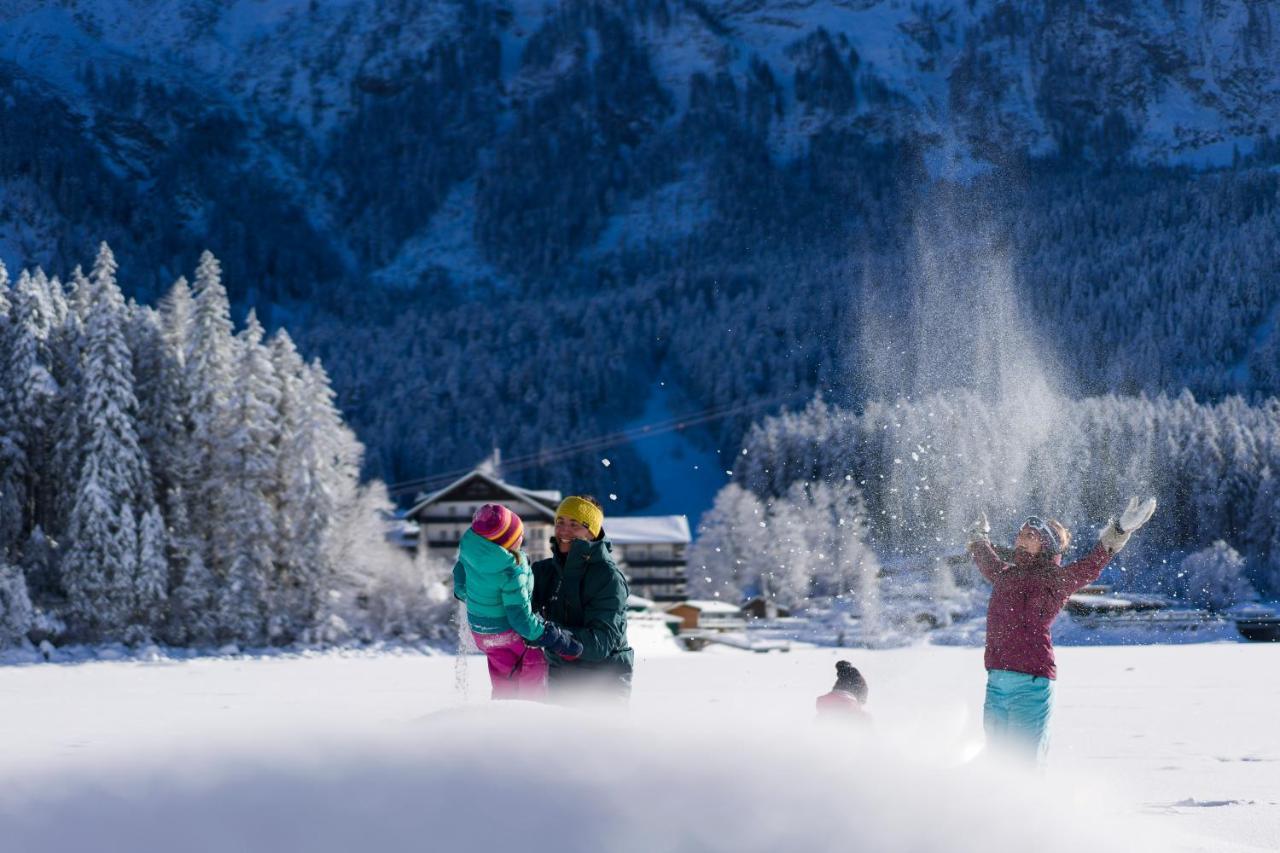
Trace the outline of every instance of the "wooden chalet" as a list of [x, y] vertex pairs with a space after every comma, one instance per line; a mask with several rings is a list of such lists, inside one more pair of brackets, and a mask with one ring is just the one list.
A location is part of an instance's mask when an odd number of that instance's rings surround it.
[[[474, 513], [485, 503], [501, 503], [517, 513], [525, 524], [525, 549], [532, 561], [550, 556], [550, 539], [554, 531], [555, 511], [563, 497], [559, 490], [529, 490], [510, 484], [484, 469], [477, 469], [432, 494], [423, 496], [404, 516], [404, 523], [395, 540], [408, 549], [431, 548], [453, 551], [469, 526]], [[632, 593], [661, 602], [679, 601], [685, 597], [687, 570], [686, 550], [691, 538], [687, 516], [610, 516], [606, 513], [604, 529], [613, 546], [613, 556], [628, 580]]]
[[476, 470], [435, 492], [421, 498], [404, 516], [416, 529], [416, 535], [410, 534], [405, 537], [405, 544], [412, 547], [455, 549], [477, 510], [486, 503], [501, 503], [519, 515], [525, 526], [525, 549], [532, 561], [550, 556], [549, 541], [554, 529], [555, 510], [562, 498], [560, 491], [544, 490], [527, 490], [510, 484], [482, 470]]

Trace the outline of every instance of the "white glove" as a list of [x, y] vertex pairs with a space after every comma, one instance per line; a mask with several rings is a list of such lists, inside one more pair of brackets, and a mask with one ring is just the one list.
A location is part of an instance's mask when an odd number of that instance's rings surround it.
[[1151, 497], [1140, 503], [1136, 496], [1130, 498], [1127, 506], [1120, 518], [1118, 526], [1122, 532], [1132, 533], [1149, 521], [1155, 511], [1157, 503], [1155, 498]]
[[969, 527], [968, 534], [967, 544], [971, 545], [977, 542], [989, 542], [990, 525], [985, 512], [981, 512], [979, 518]]
[[1154, 497], [1140, 503], [1138, 497], [1131, 497], [1119, 521], [1112, 519], [1101, 534], [1100, 541], [1112, 555], [1116, 554], [1126, 545], [1132, 533], [1146, 523], [1152, 516], [1156, 507], [1156, 501]]

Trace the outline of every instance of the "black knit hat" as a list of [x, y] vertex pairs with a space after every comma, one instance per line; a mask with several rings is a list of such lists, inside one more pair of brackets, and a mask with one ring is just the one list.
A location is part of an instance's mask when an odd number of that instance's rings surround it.
[[868, 688], [865, 680], [858, 669], [846, 660], [841, 660], [836, 663], [837, 680], [833, 689], [853, 694], [860, 702], [867, 702]]

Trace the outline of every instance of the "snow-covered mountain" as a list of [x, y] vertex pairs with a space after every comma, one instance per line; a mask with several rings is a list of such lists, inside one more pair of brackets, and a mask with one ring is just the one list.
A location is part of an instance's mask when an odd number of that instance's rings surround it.
[[[224, 240], [208, 220], [250, 207], [275, 209], [265, 223], [326, 244], [328, 255], [307, 272], [336, 279], [361, 266], [389, 282], [417, 281], [430, 267], [464, 277], [514, 270], [504, 215], [543, 206], [579, 222], [533, 230], [548, 267], [586, 251], [609, 251], [621, 241], [685, 233], [707, 214], [699, 148], [709, 130], [689, 131], [689, 116], [707, 108], [734, 115], [778, 165], [804, 158], [814, 140], [836, 134], [918, 147], [932, 173], [954, 176], [1027, 155], [1099, 162], [1222, 164], [1248, 152], [1280, 122], [1280, 43], [1273, 34], [1278, 3], [1155, 0], [1054, 2], [858, 0], [631, 0], [619, 2], [508, 0], [6, 0], [0, 3], [0, 79], [11, 135], [53, 114], [62, 123], [69, 164], [52, 175], [22, 163], [21, 144], [5, 140], [0, 258], [48, 261], [68, 221], [100, 233], [132, 225], [116, 211], [90, 212], [62, 185], [75, 170], [103, 171], [100, 182], [115, 183], [179, 243]], [[510, 158], [538, 160], [547, 141], [564, 139], [571, 163], [539, 162], [615, 173], [605, 183], [586, 175], [584, 193], [529, 194]], [[200, 178], [205, 171], [237, 174], [217, 187]], [[556, 211], [556, 205], [582, 207], [586, 195], [598, 211]]]
[[[1276, 3], [1175, 0], [1040, 2], [850, 0], [634, 0], [625, 3], [459, 0], [380, 2], [373, 0], [186, 0], [10, 0], [0, 5], [4, 59], [92, 114], [98, 108], [77, 76], [91, 63], [100, 76], [131, 72], [141, 80], [191, 87], [207, 101], [231, 103], [266, 120], [295, 124], [321, 137], [358, 114], [362, 93], [395, 92], [437, 45], [455, 42], [477, 29], [493, 41], [499, 111], [547, 90], [579, 63], [594, 64], [602, 45], [600, 30], [617, 27], [642, 50], [656, 78], [677, 103], [686, 103], [692, 75], [727, 73], [744, 88], [754, 61], [764, 62], [779, 88], [786, 129], [776, 140], [779, 150], [833, 123], [846, 122], [893, 135], [914, 132], [957, 144], [976, 156], [993, 146], [1047, 153], [1063, 144], [1059, 124], [1110, 122], [1113, 135], [1123, 119], [1133, 156], [1145, 161], [1223, 162], [1223, 145], [1247, 147], [1276, 124], [1280, 86], [1280, 44], [1274, 36]], [[557, 43], [550, 57], [525, 58], [525, 48]]]
[[[815, 391], [856, 398], [866, 306], [904, 304], [921, 189], [933, 176], [990, 182], [984, 215], [1009, 234], [1015, 263], [1037, 279], [1026, 299], [1047, 322], [1046, 337], [1069, 348], [1084, 391], [1277, 392], [1277, 288], [1267, 240], [1280, 216], [1272, 166], [1280, 157], [1280, 50], [1272, 31], [1280, 2], [946, 0], [24, 0], [0, 0], [0, 256], [11, 269], [40, 263], [65, 274], [105, 239], [117, 250], [127, 294], [152, 301], [208, 247], [221, 259], [237, 317], [254, 304], [269, 327], [287, 323], [306, 353], [324, 356], [343, 406], [387, 478], [418, 477], [488, 455], [495, 443], [516, 454], [607, 432], [640, 417], [653, 375], [667, 375], [685, 410]], [[583, 481], [606, 493], [628, 489], [580, 460], [559, 471], [530, 472], [527, 484]], [[609, 476], [635, 484], [632, 505], [654, 501], [640, 462], [621, 453]], [[756, 411], [717, 426], [721, 449], [733, 454]], [[506, 386], [492, 385], [492, 358], [522, 340], [526, 357], [505, 360]], [[481, 324], [470, 304], [504, 305]]]

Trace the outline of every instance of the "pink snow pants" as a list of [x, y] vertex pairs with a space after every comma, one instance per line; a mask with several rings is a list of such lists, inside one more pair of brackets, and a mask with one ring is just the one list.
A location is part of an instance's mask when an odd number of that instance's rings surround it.
[[473, 631], [473, 637], [478, 648], [486, 655], [492, 687], [492, 700], [518, 699], [543, 702], [546, 698], [548, 665], [542, 649], [527, 645], [522, 637], [514, 631], [508, 631], [498, 634], [484, 634]]

